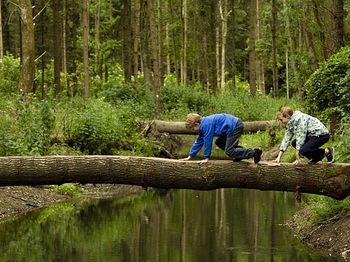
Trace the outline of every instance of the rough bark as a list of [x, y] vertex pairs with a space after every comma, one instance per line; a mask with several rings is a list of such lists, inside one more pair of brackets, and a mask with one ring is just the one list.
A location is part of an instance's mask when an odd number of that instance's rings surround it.
[[240, 188], [308, 193], [328, 196], [340, 200], [350, 195], [350, 164], [320, 164], [295, 166], [291, 164], [272, 165], [268, 163], [255, 164], [250, 161], [235, 162], [227, 160], [217, 160], [202, 164], [198, 161], [184, 161], [169, 159], [122, 156], [51, 156], [47, 157], [0, 157], [0, 186], [59, 184], [71, 182], [76, 183], [93, 183], [126, 184], [149, 187], [183, 189], [210, 190], [221, 188]]
[[[162, 133], [179, 134], [195, 134], [198, 133], [194, 131], [186, 128], [185, 123], [186, 122], [175, 122], [167, 121], [155, 120], [148, 124], [148, 129], [150, 128]], [[244, 122], [244, 133], [262, 131], [277, 125], [276, 121], [272, 120], [268, 121], [260, 121]]]
[[26, 94], [31, 93], [33, 90], [35, 67], [34, 57], [35, 55], [34, 33], [34, 29], [32, 9], [31, 0], [21, 1], [17, 0], [15, 2], [18, 7], [20, 11], [21, 23], [21, 33], [22, 37], [21, 42], [22, 57], [21, 64], [21, 71], [19, 83], [19, 89], [21, 93]]

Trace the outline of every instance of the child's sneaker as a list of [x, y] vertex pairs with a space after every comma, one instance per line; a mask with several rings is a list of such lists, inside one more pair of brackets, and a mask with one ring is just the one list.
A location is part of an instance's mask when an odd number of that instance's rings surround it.
[[334, 161], [334, 147], [330, 147], [326, 148], [326, 150], [325, 157], [327, 158], [327, 162], [329, 163], [333, 163]]
[[256, 163], [260, 162], [262, 153], [262, 149], [260, 148], [254, 148], [254, 156], [253, 154], [254, 163], [258, 164]]

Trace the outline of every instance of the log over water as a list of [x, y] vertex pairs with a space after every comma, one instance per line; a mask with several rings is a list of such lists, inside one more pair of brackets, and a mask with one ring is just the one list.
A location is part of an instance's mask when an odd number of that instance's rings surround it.
[[235, 162], [228, 160], [212, 160], [205, 164], [201, 164], [197, 161], [183, 161], [171, 159], [123, 156], [49, 156], [47, 157], [0, 157], [0, 186], [33, 185], [50, 185], [67, 183], [71, 182], [84, 184], [89, 183], [125, 184], [149, 187], [182, 189], [211, 190], [221, 188], [243, 188], [264, 190], [285, 191], [317, 194], [331, 197], [340, 200], [350, 195], [350, 164], [329, 164], [323, 163], [312, 165], [306, 165], [295, 166], [288, 164], [274, 165], [262, 162], [258, 164], [248, 161]]

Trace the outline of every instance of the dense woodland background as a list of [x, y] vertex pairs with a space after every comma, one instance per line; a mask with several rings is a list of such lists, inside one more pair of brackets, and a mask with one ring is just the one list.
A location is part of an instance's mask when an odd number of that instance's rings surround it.
[[279, 106], [289, 104], [322, 117], [335, 130], [348, 121], [350, 110], [350, 49], [347, 45], [350, 38], [349, 1], [339, 0], [251, 0], [247, 1], [231, 0], [98, 0], [92, 1], [0, 0], [1, 13], [0, 50], [0, 106], [2, 123], [0, 129], [0, 155], [47, 154], [58, 153], [56, 149], [51, 152], [52, 145], [63, 144], [85, 153], [96, 154], [124, 153], [154, 155], [158, 148], [139, 137], [139, 120], [158, 118], [172, 120], [183, 119], [188, 112], [194, 111], [204, 115], [221, 112], [231, 113], [240, 117], [245, 121], [274, 119]]
[[1, 9], [0, 56], [11, 55], [21, 58], [22, 72], [18, 91], [25, 93], [40, 93], [43, 98], [52, 91], [57, 98], [64, 93], [70, 96], [82, 95], [88, 97], [95, 94], [90, 85], [94, 80], [106, 82], [113, 71], [120, 70], [126, 82], [138, 81], [142, 76], [144, 83], [154, 91], [157, 114], [160, 112], [160, 90], [166, 75], [172, 74], [176, 76], [177, 82], [185, 86], [189, 84], [200, 83], [203, 90], [212, 93], [222, 92], [226, 87], [235, 91], [237, 78], [249, 81], [251, 96], [259, 93], [290, 97], [295, 94], [302, 96], [302, 85], [318, 67], [319, 63], [325, 60], [350, 41], [349, 0], [251, 0], [247, 1], [233, 0], [111, 0], [79, 1], [17, 0], [7, 1], [1, 0]]

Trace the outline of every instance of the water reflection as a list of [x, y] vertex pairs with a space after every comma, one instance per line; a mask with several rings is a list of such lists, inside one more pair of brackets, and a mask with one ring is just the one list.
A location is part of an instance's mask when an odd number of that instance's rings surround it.
[[293, 194], [277, 192], [264, 192], [252, 190], [224, 189], [206, 192], [187, 190], [174, 191], [161, 196], [151, 192], [140, 195], [117, 200], [96, 200], [89, 204], [67, 203], [36, 212], [23, 218], [0, 224], [0, 261], [161, 261], [286, 261], [322, 261], [322, 259], [310, 253], [297, 242], [283, 225], [294, 210]]

